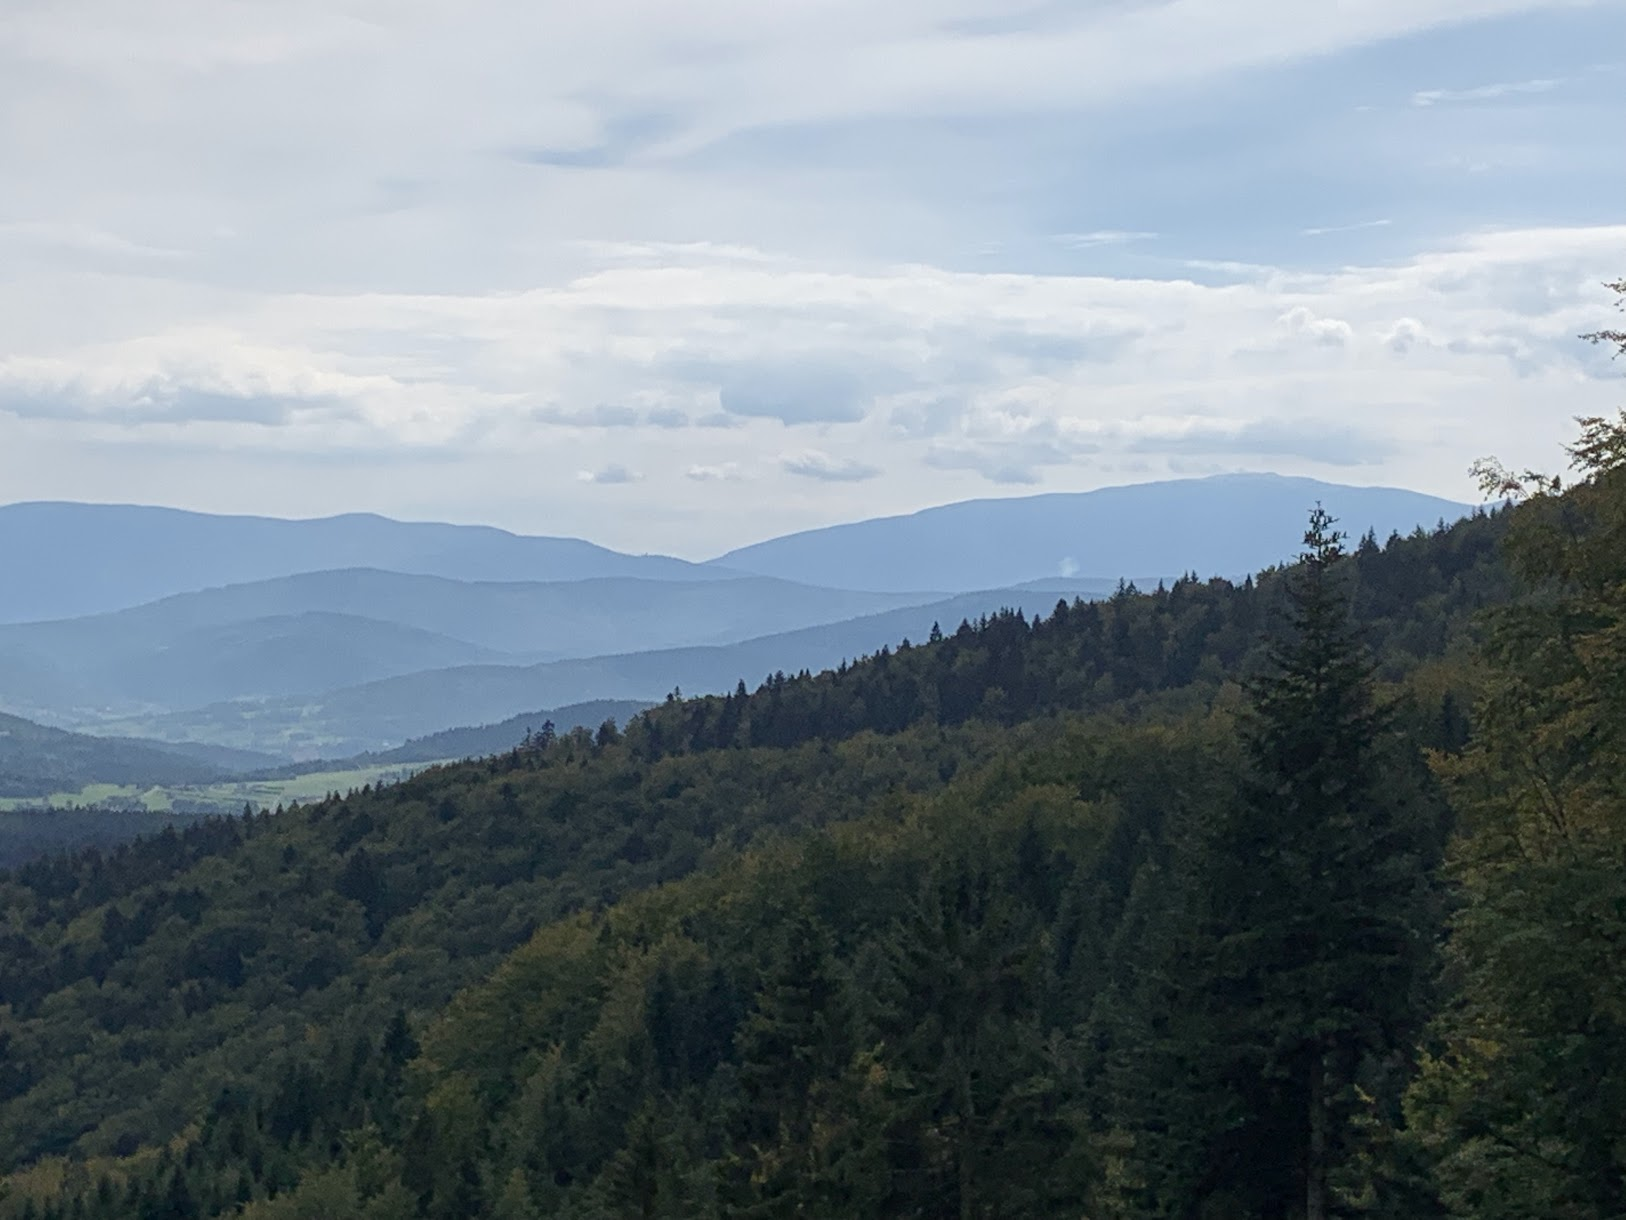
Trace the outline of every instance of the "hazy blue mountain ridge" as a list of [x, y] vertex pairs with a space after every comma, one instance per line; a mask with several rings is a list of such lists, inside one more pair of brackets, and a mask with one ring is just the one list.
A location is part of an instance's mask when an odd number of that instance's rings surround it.
[[518, 664], [623, 651], [726, 642], [823, 623], [932, 599], [932, 593], [872, 594], [814, 588], [759, 576], [684, 582], [615, 577], [569, 582], [469, 582], [367, 569], [308, 573], [174, 596], [130, 609], [74, 619], [0, 626], [0, 705], [24, 715], [77, 727], [93, 726], [109, 716], [170, 712], [226, 700], [308, 694], [414, 672], [475, 664]]
[[270, 617], [320, 612], [388, 621], [498, 652], [548, 656], [591, 655], [626, 639], [626, 632], [668, 643], [722, 642], [764, 632], [755, 625], [766, 620], [769, 630], [783, 630], [937, 599], [941, 592], [868, 593], [755, 576], [718, 575], [699, 581], [612, 577], [560, 582], [512, 581], [466, 581], [370, 568], [310, 572], [180, 594], [125, 610], [71, 619], [0, 626], [0, 648], [9, 640], [36, 650], [58, 647], [124, 649], [137, 642], [145, 646], [165, 645], [191, 631]]
[[1350, 487], [1272, 475], [1231, 475], [1058, 494], [972, 501], [769, 540], [699, 565], [657, 556], [630, 557], [576, 540], [527, 537], [481, 527], [405, 523], [361, 515], [296, 522], [96, 505], [29, 504], [0, 508], [0, 561], [13, 576], [0, 589], [0, 617], [47, 605], [113, 603], [189, 581], [200, 586], [97, 615], [0, 625], [0, 707], [65, 727], [307, 758], [387, 750], [450, 725], [499, 723], [527, 709], [602, 700], [657, 701], [673, 688], [717, 692], [776, 670], [818, 669], [1004, 606], [1047, 612], [1059, 595], [1108, 593], [1123, 576], [1145, 585], [1186, 571], [1237, 576], [1289, 559], [1296, 552], [1309, 507], [1322, 502], [1350, 534], [1404, 532], [1467, 513], [1468, 506], [1407, 491]]
[[1008, 587], [1048, 577], [1114, 578], [1136, 572], [1181, 572], [1238, 577], [1289, 558], [1297, 549], [1308, 509], [1320, 501], [1354, 538], [1372, 528], [1381, 537], [1466, 516], [1471, 506], [1405, 490], [1353, 487], [1269, 474], [1234, 474], [1105, 488], [1094, 491], [966, 501], [900, 515], [800, 532], [729, 551], [712, 562], [729, 569], [853, 588], [892, 590], [926, 587], [959, 590]]
[[367, 567], [460, 580], [565, 581], [607, 576], [637, 576], [647, 579], [708, 580], [729, 574], [667, 556], [629, 556], [579, 539], [521, 535], [492, 527], [397, 521], [369, 513], [302, 520], [206, 514], [162, 507], [33, 501], [0, 507], [0, 572], [27, 573], [27, 578], [0, 583], [0, 623], [67, 618], [136, 606], [178, 593], [321, 570]]
[[988, 591], [724, 645], [677, 648], [563, 660], [527, 666], [476, 665], [421, 672], [327, 692], [318, 696], [217, 704], [131, 723], [113, 720], [107, 730], [174, 739], [198, 739], [309, 758], [377, 751], [452, 724], [474, 724], [510, 718], [520, 709], [601, 699], [656, 702], [677, 686], [689, 694], [727, 691], [742, 679], [752, 688], [774, 671], [820, 670], [907, 639], [924, 640], [935, 622], [948, 632], [963, 620], [1009, 607], [1031, 614], [1050, 612], [1058, 598], [1109, 592], [1106, 582], [1040, 582], [1037, 587]]

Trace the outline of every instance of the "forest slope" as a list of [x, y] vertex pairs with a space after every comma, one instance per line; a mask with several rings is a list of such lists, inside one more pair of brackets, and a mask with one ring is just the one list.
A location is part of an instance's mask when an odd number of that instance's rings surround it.
[[92, 782], [159, 784], [206, 783], [229, 774], [222, 761], [231, 754], [224, 752], [221, 761], [212, 761], [161, 743], [148, 743], [70, 733], [0, 712], [0, 797], [29, 796], [58, 791], [72, 791]]
[[[300, 1075], [375, 1040], [398, 1008], [422, 1018], [548, 922], [729, 861], [741, 850], [802, 829], [874, 816], [887, 820], [981, 766], [1039, 749], [1038, 773], [1062, 765], [1061, 789], [1092, 788], [1110, 805], [1128, 801], [1123, 759], [1143, 757], [1110, 721], [1199, 717], [1255, 659], [1280, 583], [1271, 575], [1257, 583], [1184, 582], [1170, 590], [1063, 607], [1042, 622], [1002, 614], [929, 643], [820, 676], [772, 680], [754, 695], [667, 703], [633, 722], [625, 734], [577, 732], [533, 750], [431, 771], [399, 786], [246, 821], [225, 821], [81, 859], [31, 864], [0, 885], [6, 1036], [0, 1064], [0, 1142], [15, 1167], [67, 1152], [115, 1159], [139, 1179], [140, 1149], [188, 1129], [219, 1097], [301, 1097]], [[1443, 532], [1360, 548], [1353, 562], [1358, 617], [1395, 677], [1462, 644], [1472, 612], [1506, 594], [1495, 546], [1502, 522], [1480, 517]], [[1450, 676], [1416, 683], [1409, 714], [1426, 740], [1448, 744], [1466, 730]], [[251, 1195], [308, 1166], [315, 1113], [271, 1122], [273, 1142]], [[1155, 829], [1151, 805], [1111, 832], [1129, 846]], [[1107, 713], [1100, 727], [1048, 717], [1073, 708]], [[1070, 769], [1074, 754], [1107, 768], [1092, 779]], [[1105, 747], [1081, 751], [1077, 734], [1105, 734]], [[350, 1109], [319, 1121], [351, 1123]]]

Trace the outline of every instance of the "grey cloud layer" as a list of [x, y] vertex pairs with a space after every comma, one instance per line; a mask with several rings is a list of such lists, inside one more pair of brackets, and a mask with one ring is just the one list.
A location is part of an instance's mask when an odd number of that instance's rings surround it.
[[[627, 459], [626, 445], [677, 449], [681, 469], [740, 468], [776, 435], [805, 430], [837, 465], [786, 471], [831, 480], [833, 472], [904, 464], [973, 472], [998, 483], [1034, 483], [1043, 471], [1094, 453], [1206, 454], [1344, 465], [1382, 460], [1416, 427], [1418, 401], [1449, 405], [1544, 377], [1566, 378], [1596, 362], [1572, 337], [1593, 322], [1596, 267], [1608, 263], [1622, 229], [1485, 234], [1407, 265], [1288, 276], [1270, 271], [1223, 287], [1086, 277], [983, 275], [915, 267], [868, 272], [815, 270], [764, 254], [745, 271], [733, 256], [674, 265], [606, 265], [551, 287], [510, 295], [272, 297], [198, 325], [45, 357], [0, 360], [0, 411], [37, 420], [137, 427], [193, 421], [252, 426], [247, 445], [267, 429], [310, 430], [317, 448], [460, 444], [471, 451], [550, 444], [532, 425], [566, 426], [586, 434], [572, 446], [600, 447], [593, 469]], [[425, 364], [416, 354], [419, 333], [460, 351], [457, 365]]]
[[530, 417], [540, 423], [583, 428], [616, 429], [644, 428], [671, 429], [699, 426], [705, 427], [730, 426], [730, 422], [713, 414], [696, 418], [679, 408], [668, 406], [641, 409], [625, 405], [601, 404], [588, 408], [575, 409], [556, 406], [535, 407], [530, 412]]
[[[932, 0], [554, 4], [288, 0], [270, 7], [191, 0], [30, 2], [0, 18], [0, 335], [0, 495], [165, 498], [274, 512], [301, 470], [319, 471], [310, 506], [446, 514], [700, 552], [845, 514], [858, 485], [868, 509], [896, 512], [997, 487], [1076, 487], [1193, 463], [1364, 471], [1381, 459], [1386, 479], [1461, 495], [1456, 472], [1480, 451], [1549, 445], [1570, 415], [1608, 405], [1611, 388], [1573, 334], [1592, 328], [1626, 230], [1568, 226], [1413, 240], [1463, 227], [1449, 219], [1415, 228], [1385, 200], [1269, 199], [1282, 243], [1342, 269], [1315, 274], [1270, 267], [1252, 218], [1164, 209], [1190, 187], [1178, 156], [1160, 163], [1133, 129], [1115, 165], [1065, 161], [1089, 142], [1047, 145], [1046, 125], [1105, 135], [1144, 106], [1166, 124], [1197, 106], [1224, 131], [1225, 82], [1402, 38], [1554, 7], [1541, 0], [1416, 0], [1309, 6], [1284, 0], [1184, 0], [1014, 8], [1004, 0]], [[1411, 127], [1577, 95], [1548, 83], [1560, 67], [1497, 71], [1507, 82], [1375, 76]], [[1271, 172], [1314, 170], [1333, 136], [1314, 130], [1314, 151], [1275, 144]], [[1114, 194], [1113, 170], [1148, 183]], [[1342, 241], [1390, 242], [1370, 258]], [[433, 465], [434, 478], [389, 477]]]
[[1138, 436], [1127, 442], [1129, 452], [1189, 456], [1296, 458], [1332, 467], [1346, 467], [1376, 464], [1395, 453], [1396, 443], [1387, 435], [1355, 425], [1331, 421], [1320, 424], [1311, 421], [1275, 418], [1238, 423], [1198, 421], [1178, 432]]
[[853, 367], [852, 354], [828, 350], [773, 357], [742, 357], [731, 361], [716, 358], [682, 359], [670, 363], [670, 373], [702, 389], [714, 389], [723, 414], [743, 418], [777, 419], [787, 425], [860, 421], [867, 414], [873, 398], [863, 372]]

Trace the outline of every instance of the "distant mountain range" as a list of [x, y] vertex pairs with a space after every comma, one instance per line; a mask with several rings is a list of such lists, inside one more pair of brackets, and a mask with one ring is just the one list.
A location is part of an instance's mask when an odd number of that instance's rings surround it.
[[929, 600], [933, 594], [878, 594], [816, 588], [763, 577], [668, 581], [620, 577], [554, 583], [472, 582], [364, 569], [303, 574], [177, 595], [136, 608], [66, 620], [0, 626], [0, 699], [15, 712], [91, 724], [110, 717], [172, 712], [230, 699], [293, 696], [428, 670], [473, 665], [519, 665], [620, 651], [727, 642], [845, 619]]
[[800, 532], [731, 551], [712, 561], [733, 570], [806, 582], [875, 590], [938, 588], [956, 591], [1006, 587], [1043, 577], [1118, 577], [1140, 572], [1241, 576], [1289, 558], [1297, 551], [1308, 509], [1320, 501], [1354, 538], [1370, 529], [1381, 537], [1463, 517], [1470, 506], [1406, 490], [1345, 486], [1275, 475], [1240, 474], [1112, 487], [1089, 492], [966, 501], [913, 513]]
[[1402, 490], [1351, 487], [1269, 475], [1238, 475], [959, 504], [796, 534], [735, 550], [707, 563], [622, 554], [575, 539], [524, 536], [484, 527], [398, 522], [365, 514], [296, 522], [123, 506], [35, 503], [0, 508], [0, 708], [59, 728], [181, 744], [199, 742], [293, 760], [385, 751], [457, 724], [499, 724], [525, 709], [609, 700], [655, 702], [676, 686], [691, 694], [755, 684], [773, 670], [817, 669], [1008, 606], [1044, 613], [1059, 596], [1097, 596], [1125, 577], [1148, 583], [1187, 571], [1238, 576], [1291, 558], [1310, 506], [1322, 502], [1351, 534], [1404, 532], [1464, 515], [1469, 506]]
[[703, 581], [719, 574], [713, 568], [663, 556], [629, 556], [578, 539], [516, 535], [493, 527], [401, 522], [367, 513], [306, 520], [214, 515], [157, 507], [33, 501], [0, 507], [0, 572], [28, 576], [0, 583], [0, 623], [66, 618], [131, 607], [177, 593], [318, 571], [363, 567], [467, 581], [567, 581], [614, 576]]
[[753, 689], [775, 671], [821, 670], [904, 640], [926, 640], [934, 623], [951, 632], [962, 621], [1011, 607], [1032, 615], [1050, 612], [1060, 599], [1109, 593], [1107, 583], [1042, 582], [1024, 588], [989, 591], [726, 645], [642, 651], [521, 666], [476, 665], [426, 671], [306, 697], [224, 703], [163, 716], [109, 723], [108, 730], [177, 740], [204, 739], [301, 758], [372, 751], [447, 723], [475, 723], [507, 716], [512, 708], [600, 699], [634, 700], [649, 705], [678, 687], [685, 695], [730, 691], [741, 680]]

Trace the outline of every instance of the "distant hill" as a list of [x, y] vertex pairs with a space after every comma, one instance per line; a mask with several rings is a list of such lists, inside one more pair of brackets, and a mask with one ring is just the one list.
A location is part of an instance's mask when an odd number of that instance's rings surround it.
[[87, 728], [108, 715], [163, 713], [226, 700], [309, 694], [415, 672], [476, 664], [510, 665], [623, 651], [728, 642], [848, 618], [931, 599], [937, 595], [850, 593], [755, 576], [680, 582], [609, 576], [573, 582], [474, 582], [365, 569], [307, 573], [177, 595], [138, 607], [74, 619], [0, 626], [0, 706], [21, 714]]
[[32, 624], [0, 628], [0, 672], [5, 705], [28, 714], [90, 727], [100, 713], [184, 707], [230, 698], [289, 695], [443, 666], [502, 660], [502, 654], [391, 622], [355, 616], [313, 612], [267, 617], [184, 631], [154, 643], [119, 631], [118, 615], [75, 621], [72, 630], [56, 631], [49, 647]]
[[618, 647], [664, 647], [679, 643], [718, 643], [935, 600], [943, 594], [926, 591], [878, 594], [817, 587], [780, 579], [712, 573], [700, 580], [660, 580], [632, 577], [600, 577], [569, 581], [471, 581], [364, 568], [310, 572], [177, 595], [107, 615], [0, 627], [0, 644], [40, 650], [123, 650], [138, 642], [145, 647], [167, 647], [187, 633], [272, 617], [311, 614], [345, 615], [392, 623], [499, 653], [533, 655], [538, 659], [597, 654]]
[[1014, 586], [1040, 578], [1063, 576], [1114, 578], [1142, 572], [1240, 576], [1285, 560], [1295, 553], [1308, 510], [1319, 500], [1354, 538], [1371, 528], [1381, 538], [1464, 516], [1470, 506], [1405, 490], [1353, 487], [1267, 474], [1238, 474], [1105, 488], [1091, 492], [966, 501], [895, 517], [879, 518], [793, 534], [731, 551], [712, 562], [727, 569], [870, 590], [925, 588], [965, 590]]
[[947, 633], [961, 622], [1008, 607], [1032, 614], [1048, 613], [1060, 598], [1110, 592], [1111, 582], [1051, 581], [1025, 588], [986, 591], [726, 645], [655, 650], [518, 666], [476, 665], [429, 671], [336, 690], [318, 696], [213, 705], [134, 723], [113, 722], [113, 729], [160, 737], [200, 740], [281, 753], [303, 759], [384, 750], [403, 740], [433, 732], [449, 722], [470, 724], [510, 719], [518, 708], [570, 704], [598, 699], [656, 702], [678, 686], [687, 694], [727, 691], [743, 678], [752, 687], [774, 671], [819, 670], [907, 639], [925, 641], [935, 621]]
[[466, 580], [566, 581], [609, 576], [702, 580], [721, 575], [714, 569], [667, 557], [625, 555], [578, 539], [519, 535], [491, 527], [402, 522], [367, 513], [303, 520], [213, 515], [159, 507], [34, 501], [0, 507], [0, 572], [27, 574], [0, 584], [0, 623], [75, 617], [138, 605], [177, 593], [312, 571], [364, 567]]
[[740, 548], [703, 565], [663, 556], [623, 554], [579, 539], [522, 535], [490, 527], [404, 522], [366, 513], [304, 520], [206, 514], [161, 507], [37, 502], [0, 506], [0, 571], [25, 575], [0, 585], [0, 624], [69, 618], [137, 606], [181, 593], [339, 569], [366, 568], [459, 581], [568, 582], [607, 578], [694, 582], [752, 574], [830, 588], [907, 593], [922, 590], [971, 591], [1057, 577], [1116, 578], [1138, 572], [1244, 573], [1278, 561], [1292, 552], [1304, 513], [1319, 498], [1354, 535], [1372, 527], [1381, 535], [1463, 515], [1465, 505], [1398, 489], [1358, 488], [1274, 475], [1248, 474], [1131, 485], [1089, 492], [962, 502], [891, 517], [807, 531]]
[[[383, 750], [454, 724], [499, 723], [524, 709], [592, 701], [660, 699], [673, 688], [716, 691], [775, 670], [815, 669], [1001, 606], [1048, 609], [1056, 592], [1105, 592], [1125, 576], [1146, 584], [1187, 571], [1240, 576], [1293, 555], [1310, 505], [1324, 503], [1350, 534], [1405, 532], [1467, 513], [1467, 506], [1403, 490], [1352, 487], [1270, 475], [1236, 475], [1109, 488], [1087, 493], [975, 501], [792, 535], [729, 553], [705, 566], [656, 556], [628, 556], [572, 539], [527, 537], [481, 527], [405, 523], [363, 515], [296, 521], [96, 505], [24, 504], [0, 509], [0, 660], [0, 708], [42, 722], [93, 732], [189, 741], [309, 759]], [[100, 614], [7, 624], [5, 618], [100, 606]]]
[[652, 701], [634, 700], [596, 700], [553, 709], [522, 713], [495, 724], [450, 729], [409, 740], [400, 746], [377, 754], [377, 762], [428, 762], [442, 759], [477, 757], [503, 752], [522, 742], [528, 733], [540, 732], [550, 721], [557, 732], [562, 733], [577, 727], [596, 729], [609, 719], [621, 726], [650, 706]]
[[[351, 770], [396, 763], [409, 764], [487, 755], [509, 750], [550, 721], [561, 734], [579, 726], [596, 729], [608, 718], [622, 725], [655, 702], [605, 700], [529, 712], [495, 723], [445, 730], [414, 739], [392, 749], [337, 759], [291, 764], [276, 755], [188, 741], [175, 742], [86, 735], [45, 726], [0, 712], [0, 798], [22, 800], [79, 792], [92, 784], [160, 788], [253, 779], [297, 777], [315, 770]], [[66, 832], [46, 834], [44, 840], [68, 842], [96, 838]], [[0, 826], [0, 858], [5, 856], [8, 829]], [[140, 821], [140, 829], [151, 829], [163, 822]], [[31, 825], [25, 820], [9, 828]], [[117, 833], [109, 841], [128, 837]]]
[[654, 701], [636, 700], [597, 700], [556, 708], [524, 712], [497, 723], [448, 729], [412, 739], [393, 749], [364, 752], [341, 759], [310, 761], [267, 768], [256, 773], [255, 778], [295, 776], [315, 771], [355, 769], [395, 763], [408, 764], [486, 756], [505, 752], [522, 743], [528, 733], [539, 733], [549, 721], [560, 734], [581, 727], [597, 730], [606, 720], [614, 720], [619, 727], [652, 705]]
[[0, 797], [28, 797], [62, 791], [72, 792], [94, 783], [153, 785], [207, 783], [223, 778], [227, 770], [169, 745], [88, 736], [42, 726], [21, 718], [0, 713]]
[[[204, 742], [186, 740], [164, 741], [146, 738], [111, 736], [95, 736], [92, 740], [118, 745], [135, 746], [206, 768], [223, 776], [244, 775], [280, 765], [285, 761], [279, 755]], [[86, 734], [75, 735], [91, 737]]]

